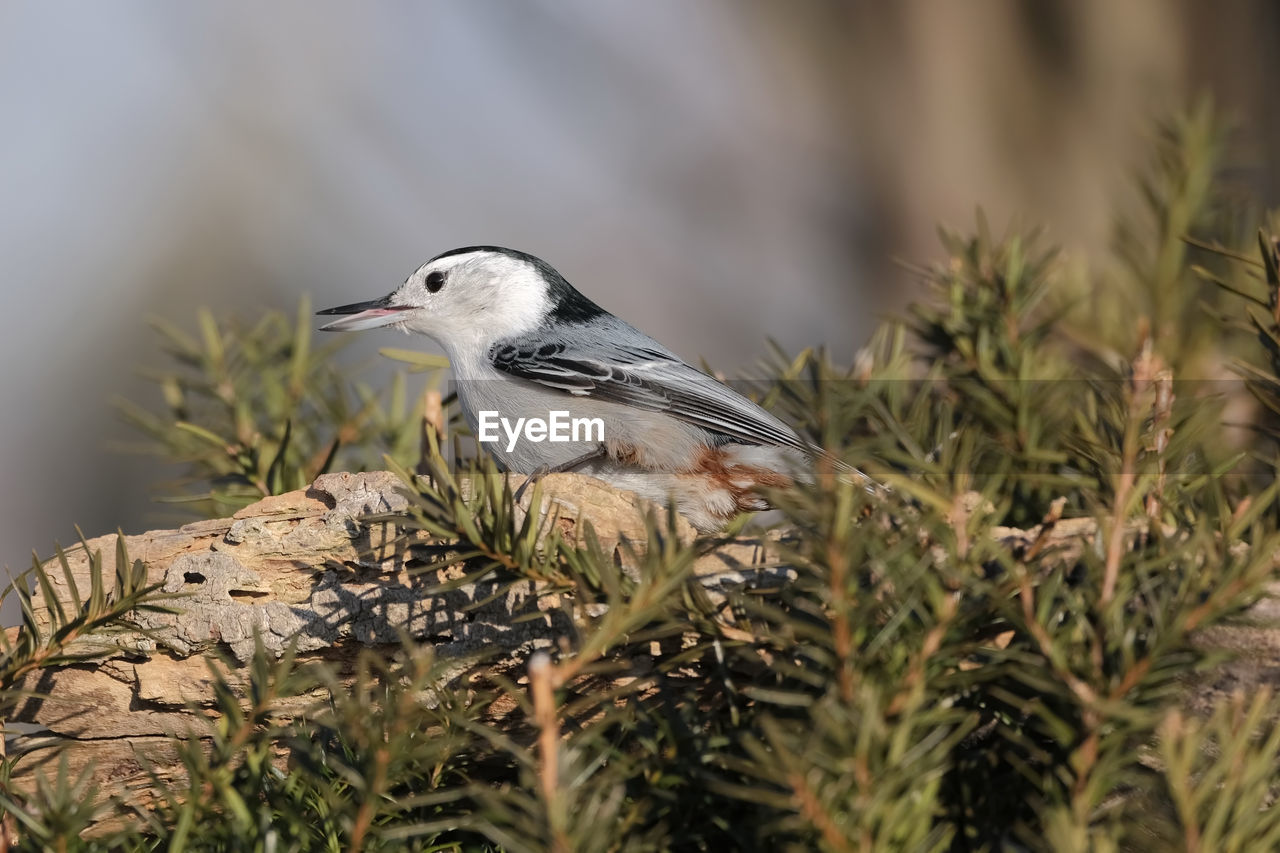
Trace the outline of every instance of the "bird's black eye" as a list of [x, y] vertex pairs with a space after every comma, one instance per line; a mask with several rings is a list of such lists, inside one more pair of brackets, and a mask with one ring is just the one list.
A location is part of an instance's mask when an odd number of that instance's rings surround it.
[[445, 280], [445, 276], [443, 272], [435, 271], [427, 275], [425, 281], [425, 285], [428, 291], [432, 293], [436, 293], [444, 286]]

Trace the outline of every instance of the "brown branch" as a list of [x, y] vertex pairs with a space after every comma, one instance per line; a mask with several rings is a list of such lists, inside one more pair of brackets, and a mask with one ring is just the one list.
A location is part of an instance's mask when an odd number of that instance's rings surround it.
[[538, 731], [539, 757], [539, 783], [551, 835], [551, 849], [557, 853], [568, 853], [571, 847], [564, 830], [559, 793], [559, 753], [560, 727], [554, 693], [555, 670], [548, 655], [539, 651], [531, 657], [528, 667], [535, 725]]

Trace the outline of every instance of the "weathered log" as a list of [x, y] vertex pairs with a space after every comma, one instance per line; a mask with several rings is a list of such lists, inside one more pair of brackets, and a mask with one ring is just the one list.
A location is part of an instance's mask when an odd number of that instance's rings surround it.
[[[278, 655], [292, 644], [301, 660], [326, 660], [343, 670], [362, 648], [396, 644], [402, 632], [433, 645], [443, 658], [497, 650], [512, 662], [572, 631], [555, 597], [539, 596], [533, 584], [489, 579], [440, 591], [439, 586], [460, 576], [459, 567], [415, 567], [414, 550], [433, 544], [423, 535], [405, 537], [389, 523], [370, 523], [365, 517], [404, 509], [408, 504], [399, 479], [387, 472], [323, 475], [308, 489], [266, 498], [227, 518], [125, 537], [130, 557], [145, 562], [150, 583], [159, 583], [177, 613], [142, 613], [137, 620], [148, 631], [121, 641], [119, 651], [92, 663], [41, 670], [22, 687], [40, 695], [22, 702], [12, 720], [41, 727], [39, 733], [10, 738], [10, 754], [23, 753], [12, 785], [25, 790], [54, 754], [66, 756], [73, 773], [89, 765], [102, 797], [133, 791], [141, 798], [151, 787], [147, 768], [168, 777], [180, 772], [169, 735], [199, 735], [208, 722], [200, 710], [209, 706], [212, 680], [205, 653], [222, 651], [234, 685], [255, 649], [255, 633], [268, 651]], [[591, 478], [566, 473], [542, 479], [543, 516], [571, 538], [589, 520], [602, 547], [625, 569], [646, 540], [644, 502]], [[786, 579], [767, 540], [742, 538], [699, 558], [693, 570], [713, 600], [722, 599], [727, 588]], [[89, 554], [81, 547], [68, 551], [72, 573], [83, 596], [89, 589]], [[49, 572], [59, 598], [72, 600], [60, 571]], [[106, 536], [88, 541], [89, 550], [113, 551], [115, 537]], [[696, 533], [681, 521], [680, 535], [691, 539]]]

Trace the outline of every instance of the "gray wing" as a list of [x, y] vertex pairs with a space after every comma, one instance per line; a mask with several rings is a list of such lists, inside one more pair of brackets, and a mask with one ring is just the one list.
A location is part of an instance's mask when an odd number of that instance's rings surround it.
[[566, 326], [549, 336], [546, 329], [497, 343], [490, 351], [491, 364], [503, 373], [575, 396], [588, 397], [663, 413], [738, 443], [789, 447], [811, 454], [820, 451], [799, 437], [791, 428], [742, 395], [687, 364], [648, 337], [614, 317], [612, 323], [601, 322]]

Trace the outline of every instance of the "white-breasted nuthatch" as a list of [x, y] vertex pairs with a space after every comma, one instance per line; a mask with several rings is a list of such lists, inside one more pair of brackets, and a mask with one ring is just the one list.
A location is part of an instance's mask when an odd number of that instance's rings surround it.
[[[450, 250], [421, 265], [398, 289], [383, 298], [319, 311], [320, 315], [343, 315], [320, 328], [340, 332], [390, 326], [429, 336], [444, 349], [451, 362], [465, 419], [484, 445], [508, 471], [536, 476], [549, 472], [576, 470], [663, 503], [670, 499], [701, 532], [716, 530], [737, 513], [768, 508], [757, 489], [790, 486], [820, 450], [754, 402], [680, 359], [661, 344], [587, 299], [547, 263], [529, 254], [501, 247], [478, 246]], [[552, 438], [557, 414], [562, 415], [562, 442]], [[507, 434], [496, 434], [500, 422]]]

